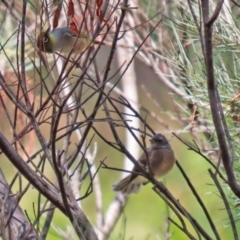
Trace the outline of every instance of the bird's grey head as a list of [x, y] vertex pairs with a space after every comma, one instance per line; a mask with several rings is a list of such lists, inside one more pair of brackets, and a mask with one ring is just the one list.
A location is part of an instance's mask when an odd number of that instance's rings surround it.
[[150, 140], [152, 144], [152, 147], [170, 147], [170, 143], [169, 145], [168, 141], [165, 136], [159, 133], [159, 134], [154, 135]]

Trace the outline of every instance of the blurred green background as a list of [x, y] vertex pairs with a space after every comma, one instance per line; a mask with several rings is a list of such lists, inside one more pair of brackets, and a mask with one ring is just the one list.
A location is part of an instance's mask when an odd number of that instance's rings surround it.
[[[147, 121], [156, 132], [160, 132], [166, 135], [175, 153], [176, 157], [193, 184], [209, 212], [220, 235], [221, 239], [233, 239], [232, 231], [229, 225], [229, 219], [222, 200], [208, 172], [212, 166], [197, 154], [187, 149], [185, 145], [172, 136], [172, 132], [177, 132], [182, 138], [192, 142], [193, 138], [190, 134], [188, 125], [191, 121], [191, 115], [186, 108], [182, 111], [187, 121], [179, 121], [176, 111], [176, 102], [182, 106], [182, 99], [176, 98], [170, 90], [161, 82], [153, 69], [147, 66], [140, 60], [136, 58], [135, 67], [139, 100], [139, 105], [156, 114], [169, 128], [164, 127], [142, 109], [141, 114], [144, 118], [147, 114]], [[110, 236], [108, 240], [156, 240], [163, 239], [184, 240], [188, 238], [185, 234], [167, 220], [169, 216], [179, 224], [178, 218], [174, 214], [152, 189], [152, 183], [143, 187], [139, 194], [130, 196], [120, 218]], [[179, 35], [184, 31], [184, 27], [179, 25], [176, 18], [182, 18], [180, 6], [174, 3], [169, 5], [165, 14], [166, 18], [163, 24], [165, 26], [163, 43], [166, 44], [166, 54], [172, 54], [172, 59], [176, 60], [175, 64], [182, 70], [180, 63], [184, 65], [182, 58], [185, 53], [193, 68], [191, 73], [187, 65], [185, 70], [189, 70], [188, 74], [193, 76], [194, 81], [189, 82], [197, 88], [190, 97], [202, 100], [207, 100], [204, 72], [199, 41], [196, 29], [192, 29], [193, 20], [189, 21], [188, 33], [192, 34], [188, 41], [195, 39], [196, 43], [183, 50], [181, 44], [177, 44], [174, 38], [177, 30]], [[167, 176], [161, 179], [173, 195], [192, 215], [211, 236], [215, 239], [206, 217], [185, 181], [176, 165]], [[115, 193], [111, 188], [113, 184], [120, 179], [120, 172], [101, 168], [99, 172], [103, 199], [103, 208], [104, 214], [115, 197]], [[95, 135], [93, 141], [97, 143], [98, 149], [96, 161], [97, 167], [104, 158], [106, 164], [111, 167], [123, 167], [124, 155], [110, 147]], [[231, 54], [232, 49], [227, 48], [228, 43], [225, 37], [226, 49], [221, 49], [219, 44], [215, 53], [217, 65], [222, 66], [222, 57], [229, 66], [228, 73], [234, 81], [227, 85], [234, 96], [233, 90], [239, 86], [237, 82], [238, 76], [234, 70], [238, 66], [229, 63], [230, 59], [239, 59], [238, 53]], [[52, 226], [47, 239], [51, 240], [66, 239], [67, 227], [70, 223], [63, 214], [56, 210]], [[31, 220], [35, 220], [35, 214], [33, 209], [37, 207], [38, 195], [37, 191], [31, 187], [22, 199], [19, 205], [26, 211]], [[91, 195], [81, 202], [84, 212], [94, 226], [96, 222], [96, 210], [94, 190]], [[1, 167], [9, 183], [17, 172], [15, 167], [11, 165], [4, 155], [0, 155]], [[237, 228], [240, 227], [238, 219], [239, 211], [234, 205], [236, 200], [228, 186], [222, 185], [230, 201]], [[0, 126], [1, 130], [10, 141], [13, 137], [11, 129], [5, 113], [1, 108], [2, 119]], [[31, 154], [40, 149], [40, 145], [34, 136], [26, 135], [22, 141], [25, 146], [29, 145]], [[26, 65], [29, 84], [35, 87], [40, 81], [33, 69], [30, 60]], [[11, 51], [16, 45], [16, 41], [7, 41], [4, 37], [1, 41], [2, 46], [6, 42], [5, 49], [15, 65], [16, 51]], [[104, 67], [109, 55], [109, 48], [103, 45], [97, 59], [100, 69]], [[107, 122], [93, 124], [107, 138], [113, 140], [112, 134]], [[148, 5], [148, 14], [152, 17], [158, 3], [154, 0], [152, 5], [147, 1], [140, 1], [144, 11]], [[87, 114], [91, 113], [96, 96], [94, 97], [83, 106]], [[221, 91], [227, 89], [223, 82], [227, 79], [222, 73], [218, 72], [218, 79]], [[44, 171], [51, 181], [55, 182], [55, 176], [50, 166], [46, 165]], [[51, 126], [43, 123], [40, 128], [44, 136], [48, 139]], [[78, 139], [73, 134], [70, 149], [74, 150]], [[125, 128], [119, 128], [118, 132], [124, 143], [125, 139]], [[36, 56], [31, 51], [31, 46], [29, 42], [26, 46], [28, 56]], [[209, 109], [204, 109], [202, 113], [211, 122]], [[112, 64], [111, 74], [116, 70], [118, 65], [115, 58]], [[83, 184], [82, 194], [84, 194], [89, 184], [89, 179]], [[13, 189], [15, 193], [20, 190], [18, 180], [14, 185]], [[15, 29], [14, 24], [12, 28], [1, 25], [1, 29], [7, 34], [7, 29]], [[96, 118], [105, 117], [104, 112], [100, 108]], [[197, 238], [195, 231], [188, 223], [189, 232]], [[65, 126], [67, 120], [63, 117], [60, 122], [60, 127]], [[168, 18], [173, 19], [176, 29], [171, 29], [171, 22]], [[15, 82], [12, 72], [8, 77], [9, 81]], [[40, 221], [40, 228], [45, 220], [43, 215]], [[46, 78], [47, 86], [51, 89], [50, 81]], [[62, 148], [62, 141], [58, 141], [57, 146]], [[118, 99], [119, 95], [113, 92], [112, 96]], [[36, 95], [39, 96], [39, 87], [36, 87]], [[215, 44], [219, 43], [219, 38], [217, 34]], [[24, 116], [22, 120], [22, 128], [26, 120]], [[94, 135], [92, 130], [89, 135], [89, 139]], [[115, 83], [118, 75], [110, 82]], [[36, 55], [37, 67], [40, 61]], [[37, 97], [35, 101], [36, 107], [39, 103]], [[129, 149], [133, 154], [138, 150]], [[2, 23], [6, 24], [6, 19], [2, 18]], [[23, 179], [23, 187], [28, 183]], [[119, 103], [118, 107], [122, 112], [122, 107]], [[9, 108], [10, 112], [14, 113], [14, 109]], [[122, 88], [121, 81], [117, 87]], [[37, 33], [31, 32], [34, 38]], [[2, 51], [0, 57], [5, 57]], [[223, 100], [228, 102], [229, 97]], [[159, 1], [162, 5], [165, 1]], [[48, 111], [49, 117], [52, 111]], [[72, 239], [76, 239], [73, 233]], [[46, 75], [45, 69], [42, 74]], [[45, 91], [43, 97], [47, 96]], [[19, 153], [23, 155], [20, 148]], [[152, 38], [156, 38], [153, 33]], [[201, 137], [205, 140], [203, 134]], [[183, 75], [179, 74], [179, 78]]]

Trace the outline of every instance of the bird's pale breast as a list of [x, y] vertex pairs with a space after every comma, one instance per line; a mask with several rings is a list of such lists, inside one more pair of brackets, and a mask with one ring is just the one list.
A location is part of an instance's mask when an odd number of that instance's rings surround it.
[[153, 153], [151, 157], [151, 164], [152, 172], [154, 172], [154, 176], [158, 178], [164, 175], [170, 171], [174, 165], [175, 161], [175, 158], [173, 150], [170, 148], [160, 148], [155, 150], [151, 152]]

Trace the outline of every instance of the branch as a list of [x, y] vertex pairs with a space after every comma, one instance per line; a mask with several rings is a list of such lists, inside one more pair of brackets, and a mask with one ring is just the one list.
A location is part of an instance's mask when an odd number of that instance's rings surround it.
[[202, 8], [204, 27], [204, 32], [205, 52], [203, 52], [204, 56], [207, 74], [207, 84], [208, 94], [214, 126], [215, 126], [217, 136], [220, 150], [221, 150], [221, 156], [223, 163], [227, 176], [229, 185], [233, 192], [240, 198], [240, 187], [237, 182], [233, 170], [233, 158], [234, 154], [232, 146], [231, 138], [227, 127], [225, 118], [220, 98], [217, 86], [214, 75], [213, 49], [212, 39], [213, 29], [213, 24], [220, 11], [219, 4], [215, 11], [213, 17], [209, 19], [209, 1], [205, 0], [202, 0]]
[[[16, 197], [12, 192], [5, 178], [1, 169], [0, 170], [0, 209], [1, 209], [0, 214], [1, 215], [0, 219], [1, 236], [5, 239], [24, 239], [28, 240], [32, 239], [36, 239], [37, 237], [31, 226], [25, 216], [21, 208], [19, 207], [17, 198]], [[11, 216], [8, 222], [6, 222], [8, 216]]]

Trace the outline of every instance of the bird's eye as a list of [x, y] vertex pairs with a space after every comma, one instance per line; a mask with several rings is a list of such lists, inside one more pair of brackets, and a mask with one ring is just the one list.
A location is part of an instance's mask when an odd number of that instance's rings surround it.
[[44, 37], [43, 40], [44, 43], [48, 42], [48, 38], [46, 37]]

